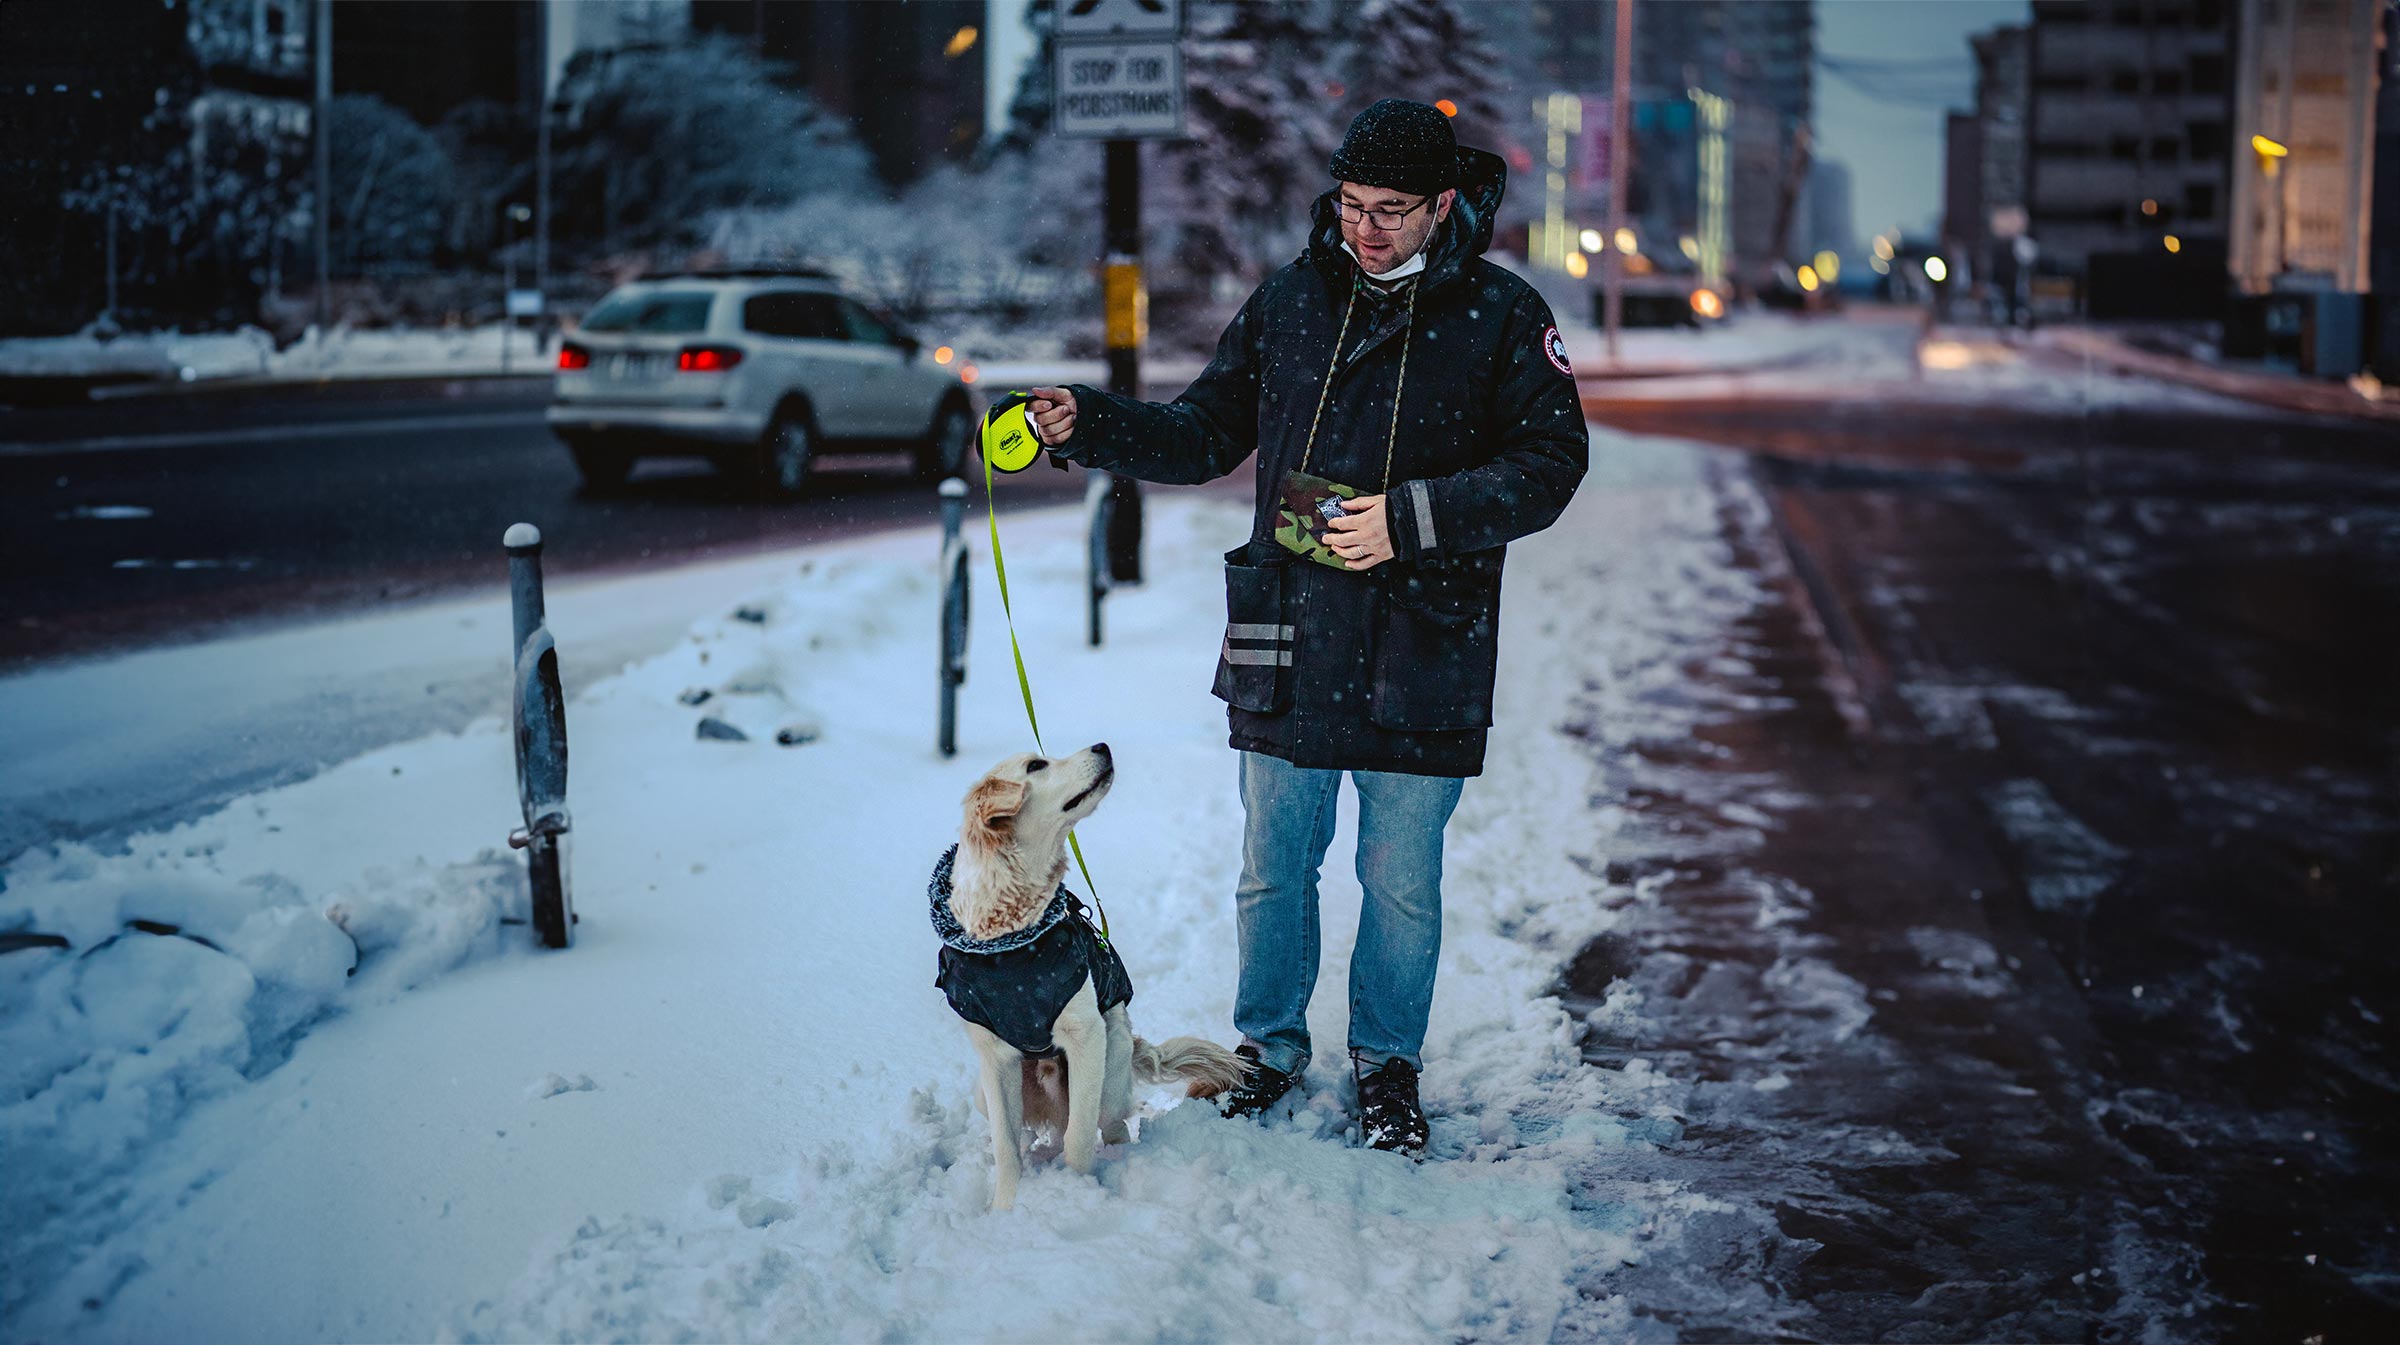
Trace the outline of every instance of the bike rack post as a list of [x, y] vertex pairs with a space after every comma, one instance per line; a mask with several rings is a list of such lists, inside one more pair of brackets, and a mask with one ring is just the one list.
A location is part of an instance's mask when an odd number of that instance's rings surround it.
[[969, 614], [969, 556], [960, 534], [967, 493], [966, 482], [955, 476], [943, 480], [938, 487], [942, 508], [942, 546], [940, 566], [944, 586], [940, 617], [939, 712], [938, 749], [943, 758], [955, 756], [957, 689], [966, 679], [966, 654]]
[[1112, 583], [1109, 540], [1116, 504], [1112, 473], [1094, 468], [1089, 472], [1085, 502], [1088, 519], [1087, 559], [1088, 617], [1087, 640], [1089, 647], [1098, 648], [1103, 644], [1102, 603]]
[[522, 521], [509, 527], [502, 538], [509, 557], [515, 654], [512, 711], [518, 790], [524, 824], [509, 835], [510, 847], [528, 850], [533, 926], [546, 947], [570, 947], [576, 920], [571, 903], [566, 837], [572, 827], [567, 802], [567, 745], [563, 695], [554, 640], [546, 626], [540, 559], [542, 540], [538, 528]]

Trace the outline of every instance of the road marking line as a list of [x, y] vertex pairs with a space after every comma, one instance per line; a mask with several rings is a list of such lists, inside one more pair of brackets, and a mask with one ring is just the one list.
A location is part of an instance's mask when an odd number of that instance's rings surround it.
[[153, 448], [195, 447], [267, 440], [286, 440], [359, 434], [388, 434], [414, 431], [479, 429], [541, 422], [547, 408], [538, 407], [523, 411], [446, 416], [403, 417], [296, 425], [273, 425], [248, 428], [149, 435], [108, 436], [50, 442], [0, 442], [0, 457], [28, 457]]

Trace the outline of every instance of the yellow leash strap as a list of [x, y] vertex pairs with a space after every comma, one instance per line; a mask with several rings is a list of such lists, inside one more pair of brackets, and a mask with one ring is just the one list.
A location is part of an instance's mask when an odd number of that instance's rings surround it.
[[[1023, 702], [1038, 749], [1047, 757], [1047, 749], [1043, 742], [1019, 640], [1015, 630], [1002, 549], [996, 523], [996, 504], [993, 470], [990, 454], [982, 454], [986, 489], [987, 519], [993, 564], [1011, 642], [1013, 660]], [[1109, 927], [1107, 917], [1074, 832], [1069, 830], [1068, 842], [1091, 896], [1092, 904], [1099, 917], [1099, 932], [1103, 945], [1109, 942]]]

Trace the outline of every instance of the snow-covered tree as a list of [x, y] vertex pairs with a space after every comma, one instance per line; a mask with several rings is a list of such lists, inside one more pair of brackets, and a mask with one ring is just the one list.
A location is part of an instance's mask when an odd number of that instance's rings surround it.
[[332, 101], [330, 121], [331, 239], [347, 270], [355, 272], [383, 262], [425, 262], [441, 249], [456, 188], [455, 173], [443, 143], [398, 108], [369, 95], [339, 95]]
[[1345, 128], [1349, 118], [1381, 98], [1394, 97], [1429, 103], [1447, 100], [1456, 107], [1457, 128], [1462, 142], [1489, 144], [1502, 124], [1496, 93], [1502, 60], [1454, 0], [1369, 0], [1346, 27], [1349, 44], [1340, 62], [1345, 93], [1341, 121]]
[[554, 136], [554, 239], [563, 244], [596, 244], [606, 252], [695, 242], [712, 212], [734, 207], [779, 205], [820, 193], [856, 193], [868, 187], [868, 160], [847, 126], [804, 95], [777, 87], [767, 67], [736, 39], [714, 36], [676, 45], [583, 53], [570, 64], [559, 93], [571, 110]]
[[451, 216], [445, 230], [446, 248], [457, 256], [486, 257], [513, 237], [504, 227], [506, 205], [534, 203], [537, 193], [536, 173], [537, 131], [532, 115], [524, 107], [489, 99], [472, 99], [450, 108], [433, 130], [453, 165], [455, 177]]
[[1168, 240], [1166, 259], [1194, 289], [1221, 278], [1252, 280], [1289, 257], [1306, 231], [1308, 205], [1327, 187], [1326, 163], [1340, 136], [1331, 67], [1332, 37], [1311, 7], [1278, 0], [1238, 0], [1213, 12], [1218, 21], [1186, 39], [1187, 139], [1156, 144], [1145, 175], [1152, 236]]
[[67, 210], [84, 216], [94, 230], [114, 229], [118, 239], [118, 283], [126, 307], [167, 321], [238, 322], [253, 317], [259, 297], [277, 288], [284, 253], [306, 227], [307, 195], [302, 171], [308, 147], [305, 110], [295, 103], [212, 91], [186, 103], [165, 102], [148, 118], [156, 153], [94, 165], [60, 200]]
[[[1232, 0], [1193, 8], [1185, 49], [1186, 138], [1144, 142], [1142, 211], [1154, 302], [1153, 327], [1172, 339], [1214, 337], [1218, 290], [1241, 288], [1293, 254], [1307, 229], [1307, 207], [1325, 184], [1324, 165], [1338, 136], [1332, 63], [1335, 49], [1324, 6], [1285, 0]], [[1051, 0], [1030, 0], [1026, 20], [1039, 40], [1018, 81], [1007, 125], [987, 150], [987, 161], [1018, 180], [1041, 182], [1042, 199], [1063, 205], [1029, 224], [1020, 239], [1029, 263], [1088, 269], [1099, 260], [1101, 206], [1100, 145], [1051, 135], [1054, 6]]]
[[1037, 145], [1048, 143], [1055, 88], [1055, 0], [1026, 0], [1024, 11], [1025, 26], [1035, 39], [1033, 49], [1022, 67], [1008, 107], [1006, 124], [987, 139], [983, 158], [987, 162], [1002, 155], [1030, 153]]

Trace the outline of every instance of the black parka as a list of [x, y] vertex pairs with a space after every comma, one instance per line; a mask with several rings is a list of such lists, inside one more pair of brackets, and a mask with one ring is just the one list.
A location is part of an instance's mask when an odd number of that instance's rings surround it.
[[[1251, 541], [1225, 555], [1229, 618], [1213, 691], [1228, 702], [1232, 745], [1310, 767], [1469, 777], [1480, 773], [1491, 715], [1504, 544], [1552, 524], [1586, 472], [1586, 425], [1550, 310], [1527, 281], [1483, 259], [1506, 176], [1496, 155], [1461, 149], [1461, 195], [1429, 245], [1426, 270], [1389, 288], [1370, 284], [1341, 244], [1331, 192], [1317, 202], [1310, 246], [1259, 286], [1223, 334], [1211, 363], [1173, 403], [1143, 403], [1079, 385], [1073, 435], [1051, 451], [1075, 462], [1161, 483], [1195, 483], [1227, 475], [1256, 451], [1258, 483]], [[1280, 483], [1306, 454], [1308, 472], [1384, 497], [1395, 559], [1357, 573], [1309, 561], [1273, 541]]]

